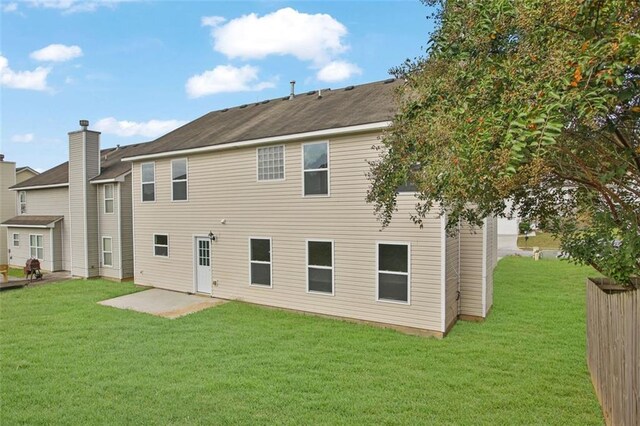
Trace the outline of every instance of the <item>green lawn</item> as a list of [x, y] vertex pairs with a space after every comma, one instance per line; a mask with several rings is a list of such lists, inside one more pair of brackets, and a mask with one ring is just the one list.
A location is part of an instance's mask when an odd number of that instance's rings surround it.
[[25, 275], [22, 269], [16, 268], [9, 268], [8, 275], [12, 277], [21, 278], [25, 278]]
[[485, 323], [459, 322], [444, 340], [411, 336], [379, 328], [258, 307], [241, 303], [230, 303], [174, 320], [100, 306], [95, 302], [139, 290], [130, 284], [101, 281], [74, 281], [0, 293], [0, 424], [367, 424], [602, 424], [603, 420], [590, 381], [585, 361], [584, 277], [592, 271], [559, 261], [539, 261], [515, 257], [502, 260], [495, 273], [495, 306]]
[[560, 243], [558, 239], [554, 238], [552, 234], [538, 231], [535, 236], [530, 236], [525, 242], [525, 237], [522, 235], [518, 236], [517, 240], [517, 244], [520, 249], [530, 250], [534, 247], [538, 247], [541, 249], [559, 249]]

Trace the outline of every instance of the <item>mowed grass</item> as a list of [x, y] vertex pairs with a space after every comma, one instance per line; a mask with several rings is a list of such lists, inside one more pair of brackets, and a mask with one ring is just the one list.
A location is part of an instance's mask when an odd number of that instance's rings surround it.
[[517, 240], [517, 244], [520, 249], [528, 250], [532, 250], [533, 247], [538, 247], [541, 249], [560, 249], [560, 242], [558, 239], [554, 238], [552, 234], [539, 231], [537, 231], [535, 236], [529, 236], [527, 240], [523, 235], [518, 236]]
[[590, 382], [585, 360], [585, 323], [584, 278], [593, 271], [558, 261], [539, 261], [515, 257], [502, 260], [495, 271], [495, 305], [486, 323], [459, 322], [446, 339], [422, 338], [369, 326], [275, 310], [234, 302], [174, 320], [96, 305], [98, 301], [140, 290], [131, 284], [102, 281], [74, 281], [0, 293], [1, 424], [439, 424], [603, 424], [603, 418]]

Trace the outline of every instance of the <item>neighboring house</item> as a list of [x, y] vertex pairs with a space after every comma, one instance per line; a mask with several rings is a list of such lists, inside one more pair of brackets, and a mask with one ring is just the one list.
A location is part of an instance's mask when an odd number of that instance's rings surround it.
[[[4, 155], [0, 154], [0, 222], [4, 221], [16, 215], [17, 207], [17, 199], [16, 194], [9, 189], [9, 188], [17, 183], [38, 175], [38, 172], [28, 167], [22, 167], [16, 168], [15, 162], [4, 161]], [[6, 232], [0, 231], [0, 265], [4, 265], [8, 264], [7, 236]]]
[[443, 336], [459, 318], [485, 318], [492, 304], [492, 272], [497, 259], [496, 219], [488, 218], [479, 233], [464, 229], [455, 237], [444, 232], [446, 219], [431, 213], [420, 229], [409, 219], [416, 201], [412, 193], [399, 194], [398, 210], [391, 225], [383, 230], [366, 201], [368, 162], [377, 158], [378, 152], [372, 149], [390, 123], [395, 113], [394, 90], [400, 82], [393, 80], [285, 97], [212, 112], [122, 157], [132, 165], [135, 283], [189, 293], [201, 293], [221, 298], [405, 327]]
[[82, 130], [69, 132], [69, 161], [9, 187], [18, 194], [16, 210], [9, 218], [3, 218], [2, 225], [6, 230], [3, 234], [7, 239], [9, 262], [12, 266], [22, 267], [28, 258], [39, 258], [43, 269], [49, 271], [67, 270], [75, 276], [90, 277], [101, 276], [119, 280], [132, 277], [133, 271], [131, 188], [130, 164], [121, 162], [122, 156], [135, 151], [141, 145], [134, 145], [100, 150], [100, 133], [86, 129], [89, 122], [81, 121]]

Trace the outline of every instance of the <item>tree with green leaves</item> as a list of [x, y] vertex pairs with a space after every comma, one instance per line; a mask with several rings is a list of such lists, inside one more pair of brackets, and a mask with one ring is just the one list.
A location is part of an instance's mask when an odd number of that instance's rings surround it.
[[628, 286], [640, 272], [640, 3], [632, 0], [520, 0], [454, 1], [422, 0], [435, 8], [436, 27], [423, 57], [410, 61], [391, 71], [406, 82], [398, 94], [400, 109], [384, 138], [380, 160], [371, 164], [370, 179], [372, 184], [367, 197], [386, 227], [396, 209], [397, 187], [410, 180], [417, 186], [415, 220], [418, 224], [433, 208], [447, 214], [449, 230], [453, 230], [461, 220], [478, 226], [486, 216], [504, 214], [507, 199], [524, 220], [541, 223], [560, 238], [563, 250], [575, 261], [589, 265]]

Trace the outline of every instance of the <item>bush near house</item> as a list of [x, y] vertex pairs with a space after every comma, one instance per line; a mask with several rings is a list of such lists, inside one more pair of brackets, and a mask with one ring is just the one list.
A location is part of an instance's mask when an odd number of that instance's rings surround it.
[[140, 290], [131, 284], [97, 280], [68, 282], [0, 293], [0, 405], [0, 424], [236, 424], [524, 424], [599, 425], [604, 422], [588, 374], [585, 358], [585, 277], [594, 271], [559, 261], [539, 261], [514, 257], [501, 260], [495, 272], [494, 309], [485, 323], [460, 322], [444, 340], [411, 336], [369, 326], [281, 311], [234, 302], [174, 320], [97, 305], [97, 301]]

